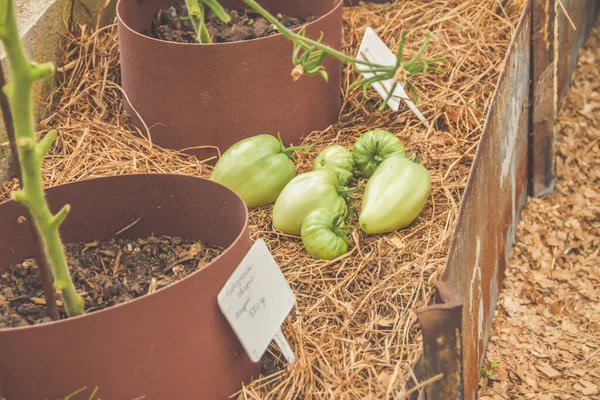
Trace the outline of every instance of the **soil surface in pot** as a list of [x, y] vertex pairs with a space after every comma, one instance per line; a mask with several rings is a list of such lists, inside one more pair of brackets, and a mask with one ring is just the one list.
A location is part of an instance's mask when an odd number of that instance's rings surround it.
[[[137, 298], [165, 287], [204, 267], [222, 253], [222, 249], [196, 242], [186, 241], [177, 237], [151, 237], [141, 239], [114, 239], [84, 243], [65, 244], [67, 258], [75, 286], [84, 299], [86, 314]], [[33, 325], [50, 321], [46, 314], [45, 302], [36, 262], [32, 260], [27, 260], [22, 263], [13, 266], [0, 275], [0, 329], [14, 327]], [[66, 314], [58, 295], [60, 318], [65, 318]]]
[[[228, 23], [223, 23], [218, 17], [211, 13], [207, 13], [207, 27], [214, 43], [234, 42], [265, 37], [279, 33], [275, 27], [252, 9], [240, 9], [238, 10], [227, 10], [232, 20]], [[145, 32], [146, 35], [162, 40], [186, 43], [197, 43], [195, 30], [191, 22], [188, 18], [188, 12], [185, 0], [178, 0], [173, 6], [165, 10], [159, 10], [153, 20], [151, 33]], [[294, 29], [318, 19], [314, 15], [303, 18], [296, 18], [278, 14], [277, 19], [289, 29]]]

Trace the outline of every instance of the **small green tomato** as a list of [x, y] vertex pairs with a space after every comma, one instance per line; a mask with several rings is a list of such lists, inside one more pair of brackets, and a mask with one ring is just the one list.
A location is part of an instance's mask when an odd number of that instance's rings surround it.
[[400, 139], [390, 132], [383, 130], [373, 130], [365, 133], [356, 141], [352, 151], [356, 165], [357, 170], [368, 178], [374, 174], [378, 166], [388, 157], [393, 154], [400, 154], [405, 155], [405, 150], [404, 145]]
[[338, 176], [339, 183], [343, 185], [349, 182], [353, 177], [355, 166], [354, 158], [350, 150], [343, 146], [339, 145], [331, 145], [321, 151], [315, 160], [313, 166], [313, 170], [329, 169], [335, 172]]
[[352, 244], [348, 238], [350, 231], [344, 222], [344, 214], [330, 209], [320, 208], [310, 213], [303, 222], [301, 230], [301, 237], [304, 245], [309, 255], [314, 258], [325, 260], [333, 260], [343, 255], [348, 251], [348, 247]]

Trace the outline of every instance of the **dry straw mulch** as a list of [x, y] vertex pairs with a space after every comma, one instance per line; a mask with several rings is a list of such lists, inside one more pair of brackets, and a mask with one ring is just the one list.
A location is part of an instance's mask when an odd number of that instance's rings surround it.
[[482, 384], [487, 386], [481, 393], [481, 399], [495, 400], [506, 399], [600, 399], [600, 17], [595, 28], [580, 56], [572, 87], [570, 88], [559, 117], [558, 156], [558, 184], [556, 192], [552, 196], [542, 199], [531, 199], [523, 214], [504, 287], [501, 293], [493, 331], [487, 353], [487, 365], [497, 361], [499, 366], [492, 379]]
[[[360, 90], [347, 91], [348, 84], [358, 78], [353, 71], [346, 69], [344, 83], [344, 107], [337, 124], [325, 131], [310, 134], [305, 141], [321, 140], [318, 148], [297, 154], [298, 172], [308, 171], [318, 151], [335, 142], [350, 146], [367, 129], [382, 128], [392, 131], [405, 141], [408, 149], [416, 152], [431, 173], [433, 184], [430, 200], [419, 220], [408, 229], [393, 234], [368, 237], [355, 230], [356, 245], [349, 254], [333, 262], [320, 262], [308, 258], [299, 239], [280, 236], [271, 228], [270, 207], [251, 212], [252, 237], [265, 239], [297, 295], [298, 304], [283, 329], [298, 357], [295, 367], [258, 380], [243, 389], [239, 397], [247, 399], [277, 398], [282, 399], [362, 399], [403, 398], [405, 380], [414, 374], [411, 368], [422, 348], [414, 310], [429, 304], [434, 283], [443, 266], [462, 194], [502, 64], [517, 22], [523, 0], [463, 0], [445, 1], [413, 0], [395, 2], [391, 5], [363, 6], [345, 11], [345, 51], [355, 54], [368, 24], [394, 49], [403, 29], [413, 29], [405, 54], [415, 53], [426, 29], [435, 34], [426, 57], [447, 57], [447, 74], [420, 76], [415, 82], [421, 93], [421, 109], [433, 124], [426, 129], [410, 111], [377, 113], [379, 103], [373, 90], [369, 99], [365, 99]], [[133, 136], [127, 129], [121, 102], [116, 25], [94, 31], [87, 28], [67, 34], [63, 63], [58, 75], [59, 87], [53, 92], [41, 133], [54, 126], [61, 132], [56, 148], [44, 163], [44, 177], [48, 185], [105, 175], [141, 172], [174, 172], [208, 176], [211, 168], [193, 158], [152, 146], [149, 140]], [[17, 182], [4, 182], [0, 198], [5, 198]]]

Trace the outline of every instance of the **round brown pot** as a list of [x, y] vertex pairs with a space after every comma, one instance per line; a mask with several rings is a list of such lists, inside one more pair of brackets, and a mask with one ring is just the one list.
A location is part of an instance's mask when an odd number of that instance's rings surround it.
[[[329, 83], [319, 76], [303, 77], [295, 83], [291, 77], [293, 44], [281, 34], [259, 39], [229, 43], [205, 44], [184, 44], [153, 39], [142, 34], [146, 29], [150, 29], [152, 18], [159, 9], [171, 6], [175, 0], [120, 0], [117, 7], [122, 85], [126, 94], [125, 105], [134, 125], [145, 131], [138, 114], [150, 129], [151, 141], [163, 147], [179, 150], [202, 146], [214, 146], [223, 152], [239, 140], [262, 133], [281, 134], [285, 144], [296, 144], [302, 136], [316, 130], [322, 130], [337, 120], [341, 105], [341, 62], [330, 56], [323, 62], [329, 74]], [[272, 13], [282, 13], [292, 16], [321, 15], [318, 19], [306, 25], [308, 37], [317, 39], [322, 31], [325, 43], [337, 49], [341, 49], [343, 28], [343, 2], [338, 0], [267, 0], [260, 2]], [[187, 150], [202, 159], [218, 155], [216, 148]], [[229, 8], [241, 8], [242, 0], [221, 0], [222, 5]]]
[[[55, 212], [68, 202], [73, 208], [60, 230], [64, 242], [91, 241], [98, 239], [147, 237], [152, 234], [179, 236], [189, 240], [198, 240], [226, 248], [224, 253], [203, 269], [161, 290], [126, 303], [82, 316], [35, 326], [0, 330], [0, 392], [8, 400], [34, 400], [62, 398], [86, 385], [91, 390], [73, 399], [88, 399], [92, 389], [98, 386], [100, 398], [129, 400], [144, 395], [146, 400], [187, 399], [226, 399], [260, 372], [260, 365], [250, 361], [217, 305], [217, 295], [250, 247], [247, 210], [242, 200], [230, 190], [207, 179], [181, 175], [142, 174], [99, 178], [53, 187], [46, 190], [51, 209]], [[8, 201], [0, 205], [0, 271], [32, 256], [32, 236], [28, 224], [19, 223], [19, 217], [25, 215], [25, 208], [16, 202]], [[139, 218], [138, 222], [120, 235], [116, 233]]]

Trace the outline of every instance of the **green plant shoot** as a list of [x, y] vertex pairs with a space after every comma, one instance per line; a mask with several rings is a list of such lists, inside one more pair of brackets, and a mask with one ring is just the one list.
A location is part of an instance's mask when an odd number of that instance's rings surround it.
[[384, 81], [391, 79], [393, 84], [388, 96], [378, 110], [382, 111], [394, 93], [398, 85], [406, 86], [413, 95], [418, 105], [418, 94], [416, 88], [409, 79], [420, 73], [432, 72], [441, 73], [445, 72], [440, 65], [446, 59], [440, 58], [425, 60], [420, 60], [430, 41], [430, 33], [426, 34], [424, 42], [417, 52], [407, 62], [403, 59], [405, 42], [408, 32], [402, 32], [396, 56], [396, 64], [391, 66], [376, 64], [351, 57], [322, 43], [323, 35], [316, 41], [306, 37], [306, 31], [303, 27], [297, 34], [288, 29], [264, 8], [254, 0], [243, 0], [247, 4], [271, 23], [286, 37], [294, 43], [293, 63], [295, 67], [291, 73], [295, 81], [303, 75], [321, 75], [325, 80], [329, 79], [327, 73], [321, 64], [328, 54], [354, 65], [359, 73], [370, 73], [375, 76], [362, 79], [352, 84], [350, 90], [361, 85], [366, 98], [368, 87], [377, 82]]
[[58, 134], [54, 129], [38, 142], [36, 136], [33, 112], [32, 87], [35, 82], [53, 76], [54, 68], [51, 63], [37, 64], [30, 61], [23, 48], [17, 26], [14, 0], [0, 0], [0, 36], [9, 62], [12, 79], [3, 89], [8, 98], [14, 121], [15, 134], [19, 161], [22, 172], [22, 189], [11, 193], [12, 198], [28, 207], [41, 237], [45, 255], [52, 270], [55, 288], [62, 296], [69, 317], [83, 314], [83, 300], [76, 292], [68, 267], [62, 242], [59, 233], [59, 227], [67, 216], [71, 206], [65, 205], [55, 216], [51, 213], [45, 198], [42, 176], [42, 160], [51, 147]]
[[[426, 60], [420, 60], [430, 41], [430, 32], [426, 34], [424, 42], [415, 55], [407, 61], [403, 61], [404, 47], [408, 32], [402, 32], [396, 56], [396, 65], [381, 65], [354, 58], [332, 48], [322, 43], [323, 35], [316, 41], [307, 37], [305, 27], [301, 28], [298, 33], [294, 33], [286, 27], [255, 0], [245, 0], [243, 1], [273, 25], [286, 37], [294, 43], [293, 62], [295, 67], [292, 71], [292, 76], [295, 81], [304, 75], [320, 75], [327, 81], [329, 76], [322, 63], [327, 55], [331, 55], [345, 62], [355, 65], [357, 72], [373, 74], [372, 77], [361, 79], [351, 85], [349, 89], [361, 86], [365, 97], [367, 97], [367, 90], [372, 84], [383, 81], [392, 80], [393, 84], [386, 99], [379, 108], [380, 112], [384, 110], [388, 102], [394, 94], [398, 85], [404, 85], [413, 95], [418, 105], [418, 93], [415, 86], [409, 79], [420, 73], [432, 72], [443, 73], [440, 63], [444, 62], [445, 58], [437, 58]], [[188, 10], [200, 43], [211, 43], [212, 41], [205, 24], [205, 6], [209, 7], [213, 13], [226, 23], [230, 22], [230, 17], [217, 0], [187, 0]]]
[[219, 4], [217, 0], [186, 0], [189, 16], [196, 32], [196, 36], [199, 43], [206, 43], [204, 44], [212, 43], [212, 39], [206, 25], [206, 19], [205, 6], [211, 9], [214, 14], [224, 22], [228, 23], [231, 19], [223, 7]]

